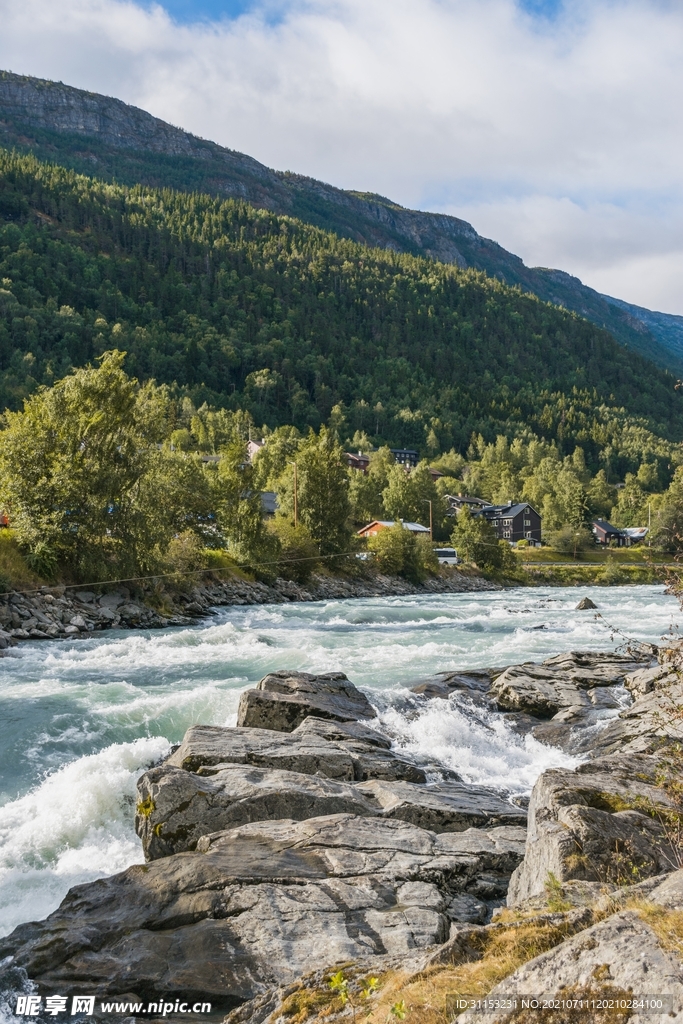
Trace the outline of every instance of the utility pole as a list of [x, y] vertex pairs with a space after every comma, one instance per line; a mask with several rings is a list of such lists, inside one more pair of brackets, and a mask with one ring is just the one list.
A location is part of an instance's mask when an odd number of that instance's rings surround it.
[[298, 525], [298, 491], [297, 470], [297, 466], [296, 462], [290, 462], [294, 469], [293, 478], [293, 488], [294, 510], [294, 523], [295, 529]]
[[433, 544], [433, 520], [432, 501], [428, 499], [423, 499], [423, 502], [429, 504], [429, 522], [430, 540]]

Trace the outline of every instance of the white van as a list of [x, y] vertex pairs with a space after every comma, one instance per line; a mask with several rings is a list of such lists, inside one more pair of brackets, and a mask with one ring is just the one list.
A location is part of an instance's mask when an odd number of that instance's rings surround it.
[[459, 561], [456, 549], [443, 547], [445, 548], [435, 548], [434, 552], [440, 564], [447, 565], [456, 565]]

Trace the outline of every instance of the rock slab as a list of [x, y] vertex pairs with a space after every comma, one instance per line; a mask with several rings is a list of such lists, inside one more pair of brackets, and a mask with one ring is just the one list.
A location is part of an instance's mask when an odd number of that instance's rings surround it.
[[351, 683], [343, 673], [335, 672], [318, 675], [303, 672], [279, 671], [267, 675], [258, 683], [255, 689], [245, 691], [240, 698], [237, 723], [241, 727], [264, 728], [291, 733], [308, 715], [345, 722], [376, 718], [376, 713], [366, 696]]

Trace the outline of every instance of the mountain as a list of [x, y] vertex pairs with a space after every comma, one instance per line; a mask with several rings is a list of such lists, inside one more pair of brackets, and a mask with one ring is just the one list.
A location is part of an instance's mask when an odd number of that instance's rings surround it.
[[45, 80], [0, 71], [0, 144], [103, 179], [128, 184], [138, 183], [243, 200], [254, 206], [294, 217], [354, 241], [399, 252], [428, 257], [464, 268], [473, 268], [571, 311], [608, 330], [617, 340], [676, 373], [683, 373], [683, 318], [652, 312], [600, 294], [561, 270], [527, 267], [521, 259], [491, 240], [481, 237], [468, 222], [450, 216], [409, 210], [379, 195], [342, 190], [303, 175], [274, 171], [250, 157], [196, 137], [122, 101]]
[[[184, 423], [202, 403], [249, 412], [258, 424], [316, 427], [327, 421], [350, 441], [357, 431], [371, 443], [416, 448], [425, 456], [455, 448], [465, 454], [471, 441], [543, 437], [568, 454], [579, 444], [593, 473], [604, 464], [620, 478], [646, 461], [676, 462], [673, 444], [683, 439], [683, 396], [674, 388], [675, 378], [585, 319], [475, 270], [364, 245], [287, 216], [257, 209], [241, 200], [109, 183], [0, 148], [0, 404], [16, 409], [27, 394], [114, 348], [126, 352], [126, 369], [142, 381], [154, 378], [175, 396], [178, 420]], [[534, 459], [544, 460], [548, 446], [536, 443]]]

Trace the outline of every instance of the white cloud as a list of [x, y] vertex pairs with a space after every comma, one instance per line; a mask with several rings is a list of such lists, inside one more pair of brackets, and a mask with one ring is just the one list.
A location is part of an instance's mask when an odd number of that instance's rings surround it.
[[274, 24], [257, 13], [212, 25], [176, 26], [160, 7], [148, 9], [120, 0], [0, 0], [0, 66], [120, 96], [192, 131], [253, 155], [271, 166], [303, 172], [346, 187], [382, 192], [408, 205], [454, 212], [533, 264], [553, 265], [577, 274], [593, 286], [638, 303], [683, 313], [683, 291], [679, 286], [683, 254], [683, 5], [677, 0], [567, 0], [564, 15], [549, 24], [525, 16], [512, 0], [293, 0]]

